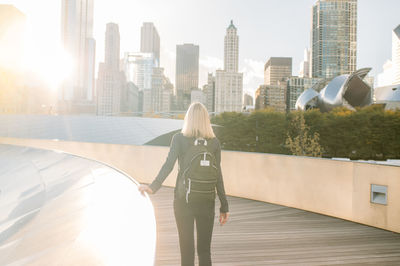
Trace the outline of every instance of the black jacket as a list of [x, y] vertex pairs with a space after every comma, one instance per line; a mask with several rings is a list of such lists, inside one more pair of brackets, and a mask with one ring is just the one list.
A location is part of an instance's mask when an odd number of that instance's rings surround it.
[[[172, 170], [174, 166], [177, 159], [178, 159], [179, 168], [176, 185], [182, 176], [181, 168], [183, 172], [183, 169], [184, 154], [193, 143], [195, 138], [184, 137], [182, 133], [176, 133], [173, 137], [167, 159], [162, 167], [159, 172], [157, 176], [150, 186], [150, 187], [154, 193], [159, 189], [166, 178]], [[221, 158], [221, 151], [220, 144], [217, 138], [207, 140], [208, 144], [207, 144], [209, 151], [215, 155], [216, 161], [218, 168], [219, 173], [216, 187], [218, 196], [220, 200], [221, 204], [220, 212], [225, 213], [229, 211], [227, 199], [226, 198], [223, 180], [220, 164]], [[175, 200], [177, 197], [176, 186], [175, 187]]]

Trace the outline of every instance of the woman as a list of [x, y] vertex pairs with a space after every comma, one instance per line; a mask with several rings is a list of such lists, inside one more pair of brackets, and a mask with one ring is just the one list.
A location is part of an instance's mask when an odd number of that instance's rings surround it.
[[138, 188], [141, 192], [154, 193], [160, 188], [163, 182], [172, 170], [177, 159], [178, 159], [179, 169], [177, 180], [174, 192], [174, 210], [175, 218], [178, 230], [181, 255], [181, 266], [188, 266], [194, 265], [194, 222], [196, 222], [197, 236], [197, 250], [200, 266], [211, 265], [211, 256], [210, 249], [215, 213], [215, 195], [213, 200], [207, 200], [195, 202], [187, 202], [184, 197], [179, 196], [178, 189], [178, 185], [182, 180], [183, 164], [185, 153], [197, 139], [201, 138], [207, 140], [207, 147], [208, 151], [214, 154], [217, 167], [217, 178], [216, 189], [221, 204], [219, 221], [222, 226], [227, 222], [229, 216], [228, 203], [226, 198], [220, 165], [221, 157], [221, 150], [219, 142], [215, 135], [211, 126], [209, 116], [207, 111], [203, 104], [199, 103], [192, 103], [186, 114], [182, 131], [174, 135], [168, 156], [158, 175], [150, 185], [142, 185]]

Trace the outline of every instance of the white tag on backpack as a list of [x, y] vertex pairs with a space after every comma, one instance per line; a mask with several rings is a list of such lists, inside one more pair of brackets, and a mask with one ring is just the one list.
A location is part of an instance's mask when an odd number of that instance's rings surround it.
[[200, 162], [200, 166], [210, 166], [210, 161], [206, 160], [201, 160]]

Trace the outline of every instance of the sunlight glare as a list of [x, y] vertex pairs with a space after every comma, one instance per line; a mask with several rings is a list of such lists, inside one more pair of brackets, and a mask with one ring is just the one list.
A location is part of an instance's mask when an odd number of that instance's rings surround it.
[[61, 85], [62, 81], [71, 75], [73, 67], [73, 61], [71, 56], [63, 49], [60, 41], [56, 41], [53, 37], [47, 35], [42, 31], [38, 30], [36, 26], [34, 29], [28, 19], [26, 31], [26, 40], [24, 50], [23, 66], [25, 71], [34, 75], [38, 79], [44, 82], [50, 89], [55, 90]]
[[90, 249], [92, 254], [97, 254], [105, 265], [132, 265], [132, 261], [135, 261], [137, 265], [149, 266], [154, 264], [156, 236], [156, 225], [153, 207], [149, 199], [141, 195], [134, 183], [125, 176], [107, 168], [101, 168], [92, 171], [95, 178], [95, 183], [91, 192], [87, 194], [89, 205], [85, 213], [83, 221], [83, 229], [77, 240], [86, 249]]

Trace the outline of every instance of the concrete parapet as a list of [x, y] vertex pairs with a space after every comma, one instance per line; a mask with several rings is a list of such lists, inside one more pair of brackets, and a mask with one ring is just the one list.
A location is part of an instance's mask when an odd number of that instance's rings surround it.
[[[336, 217], [396, 232], [400, 233], [400, 192], [400, 167], [357, 162], [281, 155], [241, 152], [222, 151], [222, 167], [227, 194], [240, 197], [278, 204]], [[103, 162], [119, 169], [130, 175], [140, 182], [149, 183], [154, 179], [165, 160], [168, 152], [168, 147], [144, 146], [71, 142], [33, 139], [0, 138], [1, 143], [59, 150], [78, 155]], [[371, 203], [371, 184], [387, 187], [387, 204]], [[167, 186], [174, 186], [177, 172], [177, 165], [163, 184]], [[383, 196], [377, 192], [378, 197]]]

